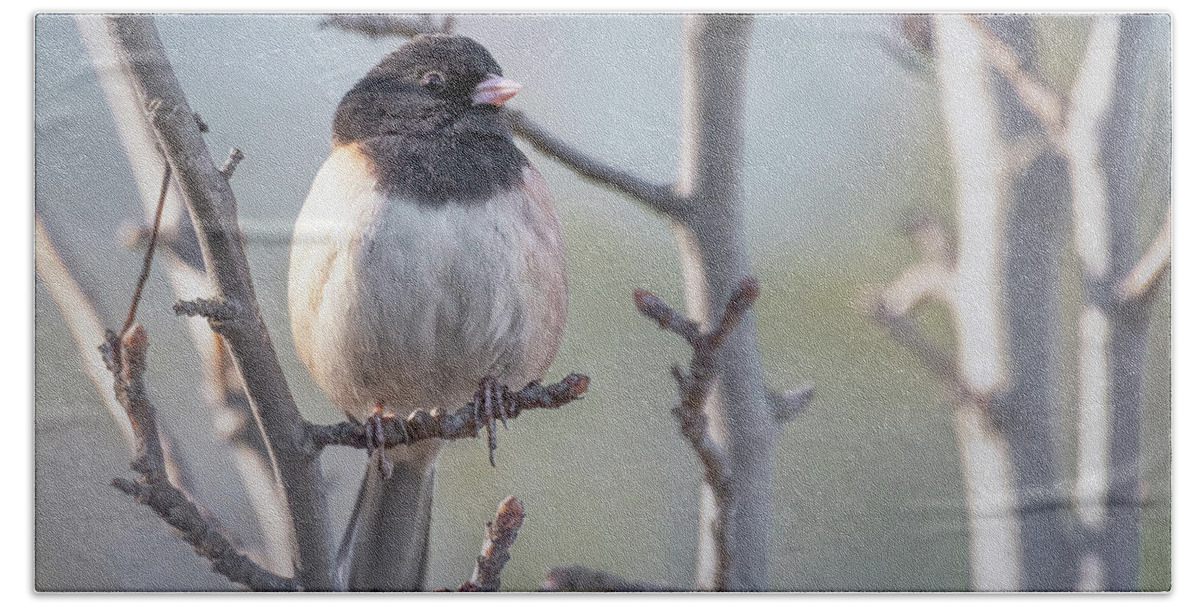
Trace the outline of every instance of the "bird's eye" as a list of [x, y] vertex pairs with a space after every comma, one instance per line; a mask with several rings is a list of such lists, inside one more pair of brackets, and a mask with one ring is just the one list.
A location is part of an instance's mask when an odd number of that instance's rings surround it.
[[422, 79], [422, 86], [434, 92], [439, 92], [445, 88], [445, 78], [443, 74], [437, 71], [432, 71], [427, 73], [426, 73]]

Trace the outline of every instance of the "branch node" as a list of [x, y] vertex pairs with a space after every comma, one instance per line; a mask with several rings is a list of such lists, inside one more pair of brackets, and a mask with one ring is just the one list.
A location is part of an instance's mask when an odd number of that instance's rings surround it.
[[716, 573], [713, 578], [714, 590], [728, 588], [728, 574], [731, 562], [729, 524], [734, 506], [732, 498], [731, 467], [726, 449], [716, 441], [709, 429], [704, 407], [717, 374], [717, 353], [724, 340], [735, 328], [760, 294], [760, 284], [752, 276], [741, 280], [730, 296], [720, 320], [710, 332], [701, 333], [697, 324], [685, 318], [653, 293], [640, 289], [634, 291], [634, 304], [642, 314], [659, 323], [660, 327], [670, 330], [686, 339], [693, 350], [693, 356], [686, 373], [677, 365], [672, 367], [671, 372], [680, 390], [679, 405], [670, 411], [679, 420], [681, 432], [691, 445], [701, 462], [705, 482], [712, 490], [717, 509], [713, 522], [714, 553], [717, 557]]
[[237, 166], [244, 158], [244, 154], [238, 148], [234, 147], [230, 149], [227, 158], [218, 171], [224, 176], [226, 180], [230, 180]]
[[198, 298], [193, 300], [179, 300], [172, 306], [176, 315], [193, 317], [197, 316], [205, 318], [216, 333], [221, 334], [225, 333], [229, 326], [239, 319], [240, 307], [230, 300], [218, 298]]
[[504, 566], [511, 558], [509, 550], [515, 541], [524, 517], [523, 505], [515, 496], [508, 496], [498, 507], [494, 519], [485, 526], [486, 537], [476, 561], [476, 565], [470, 580], [463, 584], [458, 590], [465, 592], [491, 592], [498, 591], [500, 587], [500, 575]]
[[147, 505], [166, 523], [176, 529], [197, 554], [209, 561], [213, 569], [234, 583], [251, 589], [271, 591], [296, 590], [298, 584], [292, 579], [281, 577], [266, 570], [235, 548], [232, 541], [223, 534], [219, 525], [209, 519], [187, 494], [171, 483], [167, 473], [161, 438], [158, 432], [154, 406], [150, 403], [143, 379], [148, 345], [148, 335], [140, 324], [135, 324], [119, 340], [115, 331], [106, 331], [106, 343], [100, 347], [114, 377], [114, 393], [126, 412], [135, 436], [135, 452], [130, 468], [139, 475], [138, 481], [114, 477], [112, 485], [138, 503]]
[[774, 410], [776, 422], [782, 425], [794, 419], [802, 413], [807, 410], [813, 399], [815, 391], [815, 385], [809, 383], [799, 387], [795, 388], [783, 393], [771, 392], [770, 397]]

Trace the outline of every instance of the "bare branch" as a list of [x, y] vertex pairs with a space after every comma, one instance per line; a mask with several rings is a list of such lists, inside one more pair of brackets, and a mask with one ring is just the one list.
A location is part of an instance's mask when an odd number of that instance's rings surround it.
[[1022, 102], [1038, 119], [1052, 137], [1056, 137], [1062, 132], [1064, 125], [1065, 103], [1061, 96], [1039, 78], [1022, 68], [1020, 59], [1016, 52], [1006, 44], [982, 22], [978, 16], [968, 16], [969, 21], [975, 28], [981, 39], [989, 64], [1007, 79]]
[[1116, 295], [1119, 302], [1124, 303], [1132, 302], [1153, 291], [1155, 287], [1171, 263], [1172, 243], [1172, 213], [1168, 209], [1168, 214], [1155, 238], [1133, 268], [1117, 286]]
[[938, 298], [953, 307], [952, 289], [955, 259], [952, 241], [945, 227], [936, 218], [918, 210], [904, 220], [904, 232], [910, 237], [920, 253], [920, 261], [907, 269], [888, 286], [867, 294], [861, 302], [862, 312], [889, 330], [892, 338], [915, 355], [922, 364], [939, 380], [955, 393], [964, 394], [967, 390], [954, 358], [931, 340], [912, 319], [909, 313], [919, 303], [930, 298]]
[[654, 592], [681, 591], [681, 589], [674, 589], [641, 581], [631, 581], [610, 573], [592, 569], [579, 565], [553, 568], [548, 572], [539, 590], [545, 592]]
[[690, 202], [675, 193], [673, 185], [652, 182], [605, 163], [572, 146], [535, 123], [519, 110], [506, 109], [504, 113], [509, 119], [514, 133], [526, 141], [535, 149], [557, 160], [583, 178], [627, 195], [644, 204], [653, 211], [679, 221], [685, 221]]
[[744, 278], [728, 301], [721, 319], [711, 332], [700, 334], [695, 323], [689, 321], [656, 296], [645, 290], [636, 290], [634, 296], [636, 306], [642, 314], [658, 322], [661, 327], [682, 336], [693, 349], [693, 357], [686, 373], [676, 367], [672, 370], [680, 391], [680, 404], [671, 411], [680, 422], [682, 433], [691, 444], [702, 464], [705, 482], [712, 489], [717, 507], [717, 516], [713, 522], [717, 564], [713, 587], [717, 590], [727, 589], [731, 554], [729, 546], [728, 521], [733, 507], [729, 456], [710, 433], [704, 407], [716, 377], [716, 358], [718, 350], [727, 335], [732, 332], [759, 294], [759, 286], [754, 278]]
[[[201, 319], [184, 323], [195, 349], [204, 387], [200, 397], [210, 410], [215, 428], [230, 441], [234, 449], [232, 456], [263, 539], [261, 564], [275, 572], [288, 573], [295, 561], [295, 544], [291, 541], [286, 502], [271, 463], [271, 458], [248, 402], [238, 374], [222, 339]], [[111, 113], [143, 207], [143, 225], [122, 226], [123, 245], [139, 249], [147, 248], [157, 207], [163, 156], [131, 73], [123, 65], [117, 42], [110, 34], [103, 14], [78, 14], [74, 19]], [[189, 300], [211, 295], [212, 289], [191, 218], [186, 212], [179, 183], [172, 184], [159, 225], [157, 247], [165, 263], [166, 276], [177, 299]], [[187, 492], [185, 463], [171, 458], [171, 449], [166, 451], [173, 481]], [[87, 340], [86, 351], [91, 353], [101, 334], [97, 333], [95, 338]], [[167, 449], [173, 444], [169, 435], [163, 435]], [[111, 387], [105, 385], [103, 392], [111, 398]], [[119, 417], [124, 424], [127, 418], [121, 412]]]
[[139, 324], [134, 326], [120, 339], [115, 332], [108, 332], [101, 351], [114, 379], [114, 393], [126, 412], [135, 435], [134, 458], [130, 466], [140, 476], [136, 481], [120, 478], [113, 479], [112, 484], [138, 502], [148, 506], [169, 525], [177, 530], [198, 555], [207, 559], [215, 572], [222, 574], [232, 582], [258, 591], [284, 591], [298, 589], [295, 581], [271, 573], [240, 552], [215, 523], [181, 490], [169, 481], [161, 438], [158, 432], [155, 410], [147, 395], [144, 378], [148, 340], [145, 330]]
[[894, 311], [880, 296], [867, 296], [866, 301], [867, 314], [874, 320], [887, 328], [893, 339], [912, 353], [928, 370], [936, 378], [955, 393], [964, 394], [970, 392], [960, 375], [954, 358], [935, 343], [921, 330], [908, 314]]
[[227, 180], [215, 166], [168, 59], [151, 16], [127, 15], [106, 18], [110, 35], [116, 42], [122, 68], [130, 73], [159, 145], [176, 175], [195, 226], [206, 269], [215, 286], [217, 298], [234, 303], [240, 317], [237, 323], [225, 324], [224, 336], [244, 385], [250, 405], [268, 441], [270, 460], [287, 498], [293, 534], [292, 540], [298, 548], [297, 581], [303, 588], [313, 590], [332, 588], [326, 516], [320, 468], [311, 445], [304, 441], [306, 424], [296, 407], [259, 309], [236, 215], [236, 202]]
[[155, 250], [165, 202], [169, 191], [171, 176], [171, 165], [166, 165], [163, 172], [162, 182], [154, 216], [151, 225], [151, 230], [143, 260], [143, 264], [134, 290], [125, 320], [118, 335], [124, 335], [134, 323], [138, 307], [144, 287], [149, 277]]
[[84, 361], [83, 369], [101, 396], [107, 408], [128, 442], [133, 448], [134, 436], [121, 405], [112, 394], [110, 378], [94, 349], [96, 342], [104, 337], [104, 325], [93, 303], [76, 281], [52, 242], [40, 216], [35, 215], [35, 265], [37, 275], [57, 305]]
[[[434, 438], [448, 440], [477, 437], [479, 431], [490, 421], [482, 418], [474, 403], [469, 403], [451, 413], [437, 408], [429, 411], [415, 410], [406, 419], [390, 418], [383, 420], [382, 430], [385, 447], [408, 445]], [[581, 398], [588, 388], [589, 378], [581, 374], [570, 374], [560, 382], [547, 386], [534, 382], [514, 393], [502, 389], [500, 402], [493, 409], [491, 419], [516, 418], [522, 411], [534, 409], [555, 409]], [[317, 451], [331, 445], [337, 445], [368, 449], [367, 429], [361, 424], [354, 422], [343, 422], [330, 425], [309, 425], [306, 433]]]
[[235, 322], [245, 314], [234, 303], [221, 299], [198, 298], [194, 300], [178, 301], [172, 306], [176, 315], [185, 316], [196, 316], [205, 318], [217, 333], [225, 333], [225, 324]]
[[[682, 19], [681, 114], [677, 194], [691, 200], [686, 221], [672, 223], [682, 276], [686, 314], [708, 330], [717, 324], [727, 311], [727, 297], [739, 289], [739, 282], [750, 273], [750, 256], [746, 246], [743, 193], [746, 90], [753, 21], [751, 15], [688, 15]], [[722, 509], [717, 503], [716, 492], [706, 484], [701, 488], [695, 586], [700, 589], [761, 590], [768, 588], [772, 481], [778, 434], [775, 413], [767, 393], [753, 315], [747, 315], [724, 340], [727, 345], [716, 354], [714, 389], [705, 401], [705, 412], [710, 421], [708, 433], [727, 454], [730, 467], [738, 473], [731, 485], [733, 510]], [[714, 534], [726, 530], [720, 543]], [[732, 555], [720, 555], [719, 547]]]
[[510, 558], [509, 549], [515, 541], [524, 517], [523, 504], [512, 495], [500, 503], [493, 521], [488, 523], [485, 529], [487, 535], [481, 548], [471, 579], [460, 587], [457, 591], [468, 592], [494, 592], [499, 590], [501, 571]]
[[414, 18], [383, 14], [358, 15], [336, 14], [325, 18], [320, 22], [319, 27], [323, 29], [327, 28], [336, 29], [357, 33], [371, 39], [391, 37], [413, 37], [421, 34], [448, 33], [452, 30], [454, 22], [452, 16], [446, 16], [441, 24], [435, 23], [431, 14], [424, 14]]

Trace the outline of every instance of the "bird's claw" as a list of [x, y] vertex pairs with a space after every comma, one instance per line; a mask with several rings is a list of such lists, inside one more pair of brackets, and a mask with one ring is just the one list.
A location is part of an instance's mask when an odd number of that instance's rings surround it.
[[488, 438], [489, 460], [490, 465], [495, 467], [494, 454], [498, 446], [496, 435], [496, 421], [499, 417], [507, 430], [507, 421], [508, 415], [505, 396], [506, 388], [493, 377], [489, 376], [480, 379], [479, 388], [473, 400], [473, 412], [476, 428], [482, 423], [486, 429]]
[[394, 468], [392, 463], [386, 455], [386, 440], [383, 428], [384, 421], [392, 416], [383, 414], [382, 403], [376, 404], [374, 413], [367, 418], [365, 425], [368, 452], [385, 481], [390, 478]]

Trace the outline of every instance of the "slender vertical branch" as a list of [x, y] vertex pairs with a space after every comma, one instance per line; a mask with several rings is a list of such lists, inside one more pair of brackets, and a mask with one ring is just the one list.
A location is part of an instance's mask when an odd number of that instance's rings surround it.
[[110, 34], [116, 42], [121, 63], [136, 84], [139, 99], [148, 112], [150, 123], [158, 142], [176, 174], [199, 240], [205, 265], [219, 299], [229, 303], [239, 314], [235, 321], [222, 324], [222, 333], [246, 390], [248, 401], [267, 442], [274, 470], [286, 496], [298, 559], [296, 578], [303, 588], [313, 590], [331, 588], [326, 516], [320, 470], [302, 420], [287, 385], [259, 310], [236, 216], [236, 203], [227, 181], [214, 164], [190, 108], [167, 59], [151, 16], [120, 16], [107, 19]]
[[[1067, 162], [1048, 146], [1019, 166], [1008, 166], [1001, 185], [1004, 219], [1000, 282], [1009, 382], [995, 397], [989, 414], [1007, 438], [1012, 459], [1022, 546], [1021, 590], [1061, 591], [1074, 589], [1080, 540], [1075, 534], [1059, 442], [1061, 424], [1056, 403], [1059, 392], [1061, 300], [1060, 260], [1064, 247], [1065, 222], [1070, 205]], [[1057, 118], [1043, 118], [1037, 99], [1022, 93], [1021, 80], [1003, 79], [992, 86], [1000, 117], [1002, 142], [1007, 150], [1018, 149], [1028, 141], [1045, 139], [1044, 130], [1058, 131]], [[1017, 65], [1025, 75], [1036, 72], [1034, 21], [1030, 15], [983, 16], [981, 30], [1013, 50], [1009, 63]], [[1057, 107], [1057, 100], [1044, 105]]]
[[1079, 319], [1079, 357], [1078, 460], [1075, 493], [1076, 512], [1090, 542], [1084, 549], [1078, 589], [1126, 591], [1137, 589], [1141, 495], [1140, 435], [1143, 398], [1142, 386], [1149, 327], [1149, 306], [1158, 277], [1170, 260], [1170, 216], [1145, 253], [1138, 255], [1136, 232], [1140, 204], [1137, 190], [1136, 159], [1148, 82], [1147, 31], [1152, 18], [1146, 15], [1095, 16], [1072, 96], [1072, 111], [1068, 118], [1066, 154], [1072, 170], [1072, 185], [1075, 196], [1075, 247], [1084, 270], [1085, 303]]
[[[725, 305], [742, 278], [751, 274], [744, 242], [742, 191], [745, 86], [752, 19], [749, 15], [686, 15], [683, 26], [683, 100], [679, 179], [676, 194], [690, 201], [684, 221], [672, 221], [683, 272], [687, 314], [705, 329], [722, 318]], [[713, 440], [729, 455], [731, 474], [730, 560], [728, 590], [762, 590], [767, 588], [771, 490], [778, 427], [764, 382], [752, 313], [730, 332], [716, 359], [717, 389], [710, 394], [705, 410]], [[721, 515], [715, 490], [706, 482], [701, 493], [699, 548], [697, 558], [697, 585], [703, 589], [715, 589], [720, 558], [713, 532]]]
[[[1076, 473], [1073, 496], [1075, 509], [1081, 525], [1094, 537], [1101, 533], [1106, 515], [1105, 490], [1107, 485], [1110, 414], [1107, 366], [1111, 341], [1110, 321], [1104, 311], [1101, 284], [1110, 267], [1109, 220], [1105, 180], [1100, 162], [1100, 125], [1111, 104], [1119, 28], [1118, 17], [1103, 15], [1093, 18], [1084, 54], [1071, 95], [1072, 105], [1067, 120], [1065, 154], [1071, 171], [1074, 217], [1074, 247], [1084, 271], [1084, 304], [1078, 319]], [[1103, 566], [1094, 546], [1082, 550], [1077, 589], [1091, 591], [1103, 590]]]

